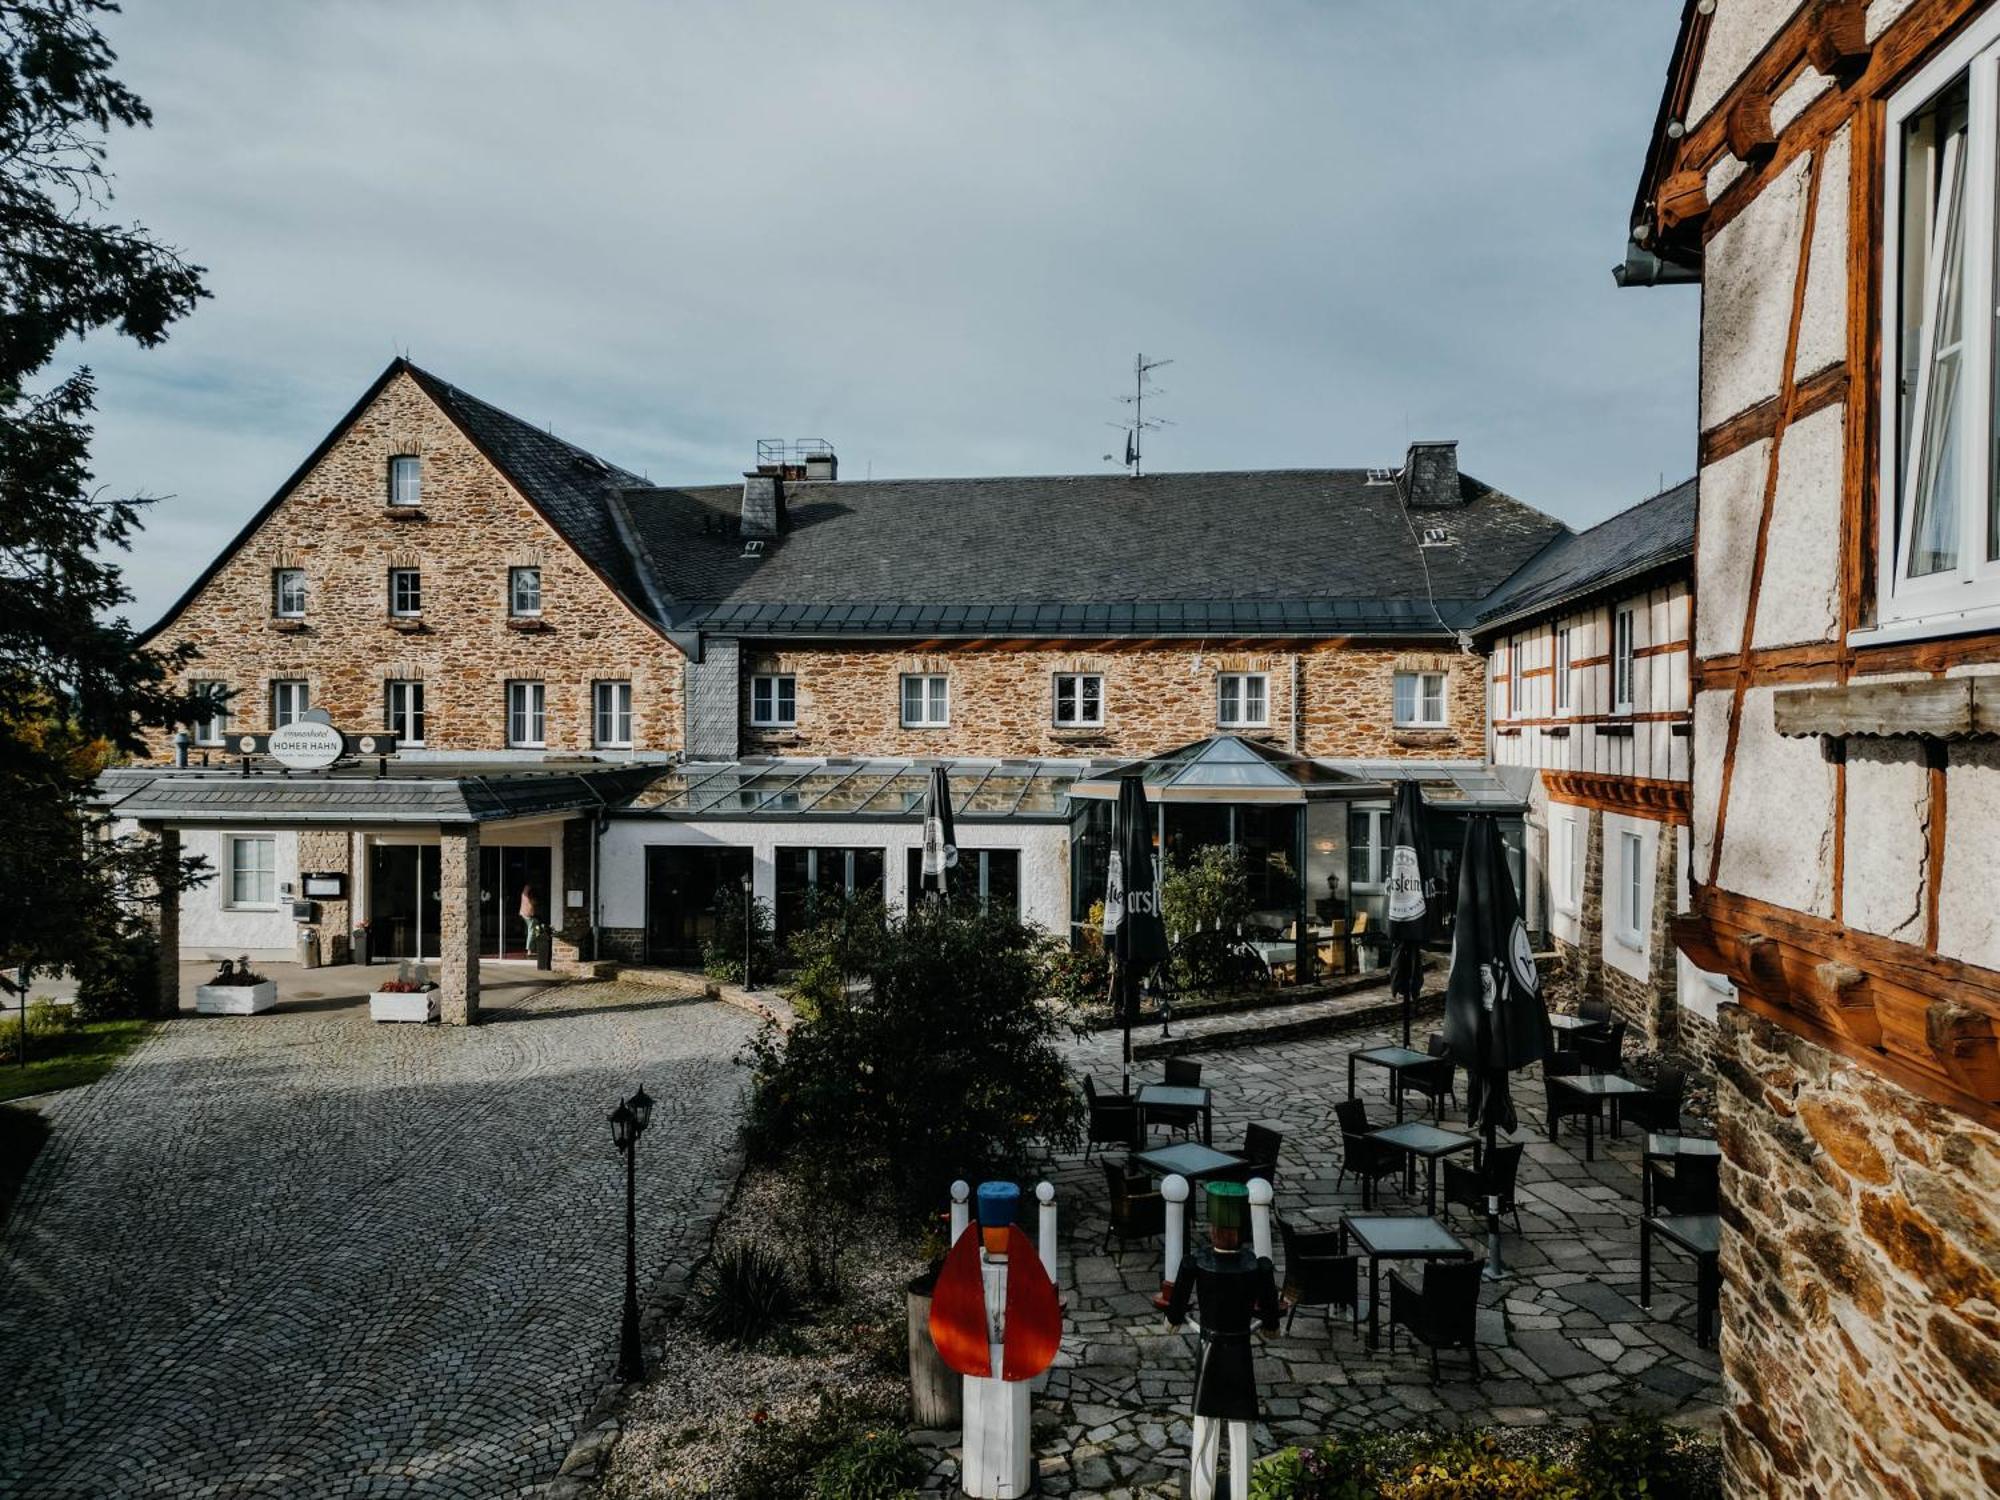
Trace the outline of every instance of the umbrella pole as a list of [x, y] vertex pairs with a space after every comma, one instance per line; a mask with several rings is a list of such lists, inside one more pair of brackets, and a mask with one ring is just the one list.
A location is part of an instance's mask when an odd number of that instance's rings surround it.
[[[1487, 1217], [1486, 1263], [1482, 1274], [1485, 1280], [1498, 1281], [1504, 1278], [1506, 1271], [1501, 1252], [1499, 1205], [1498, 1195], [1492, 1190], [1489, 1177], [1486, 1197]], [[1488, 1076], [1488, 1107], [1484, 1124], [1484, 1158], [1481, 1172], [1490, 1175], [1492, 1162], [1497, 1146], [1497, 1124], [1490, 1110], [1490, 1102], [1493, 1080]]]
[[1121, 1093], [1131, 1094], [1132, 1032], [1132, 1011], [1129, 976], [1127, 965], [1115, 962], [1115, 975], [1113, 991], [1120, 1015], [1122, 1034], [1122, 1054]]

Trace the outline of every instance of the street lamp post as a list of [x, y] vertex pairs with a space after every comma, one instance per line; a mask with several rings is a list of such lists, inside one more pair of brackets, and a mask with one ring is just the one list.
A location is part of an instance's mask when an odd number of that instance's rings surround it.
[[745, 897], [745, 958], [743, 988], [747, 991], [753, 988], [751, 971], [754, 934], [754, 913], [753, 882], [751, 874], [745, 873], [741, 878], [741, 884]]
[[636, 1277], [636, 1186], [635, 1167], [637, 1142], [649, 1123], [653, 1101], [641, 1086], [631, 1098], [620, 1102], [609, 1116], [615, 1147], [624, 1156], [626, 1171], [625, 1284], [617, 1373], [620, 1381], [635, 1382], [646, 1377], [640, 1335]]

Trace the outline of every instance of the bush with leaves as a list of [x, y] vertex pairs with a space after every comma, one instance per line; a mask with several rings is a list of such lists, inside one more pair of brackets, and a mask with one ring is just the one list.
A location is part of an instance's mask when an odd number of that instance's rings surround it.
[[889, 939], [889, 918], [881, 894], [870, 892], [848, 898], [820, 897], [807, 905], [814, 924], [790, 940], [793, 969], [785, 996], [800, 1019], [811, 1019], [826, 1005], [839, 1003], [851, 980], [864, 978]]
[[769, 1026], [749, 1048], [753, 1078], [747, 1127], [751, 1146], [763, 1159], [787, 1163], [814, 1190], [863, 1202], [881, 1192], [912, 1222], [941, 1198], [952, 1179], [1023, 1175], [1036, 1145], [1068, 1150], [1080, 1142], [1082, 1106], [1059, 1045], [1067, 1019], [1045, 1002], [1050, 983], [1045, 939], [1011, 914], [940, 903], [921, 905], [904, 920], [888, 923], [858, 987], [842, 989], [788, 1034]]
[[880, 1408], [833, 1389], [821, 1387], [812, 1410], [799, 1416], [772, 1420], [757, 1418], [751, 1442], [738, 1465], [730, 1491], [742, 1500], [816, 1500], [822, 1467], [851, 1443], [902, 1419], [904, 1413]]
[[76, 1015], [72, 1006], [61, 1005], [44, 998], [30, 1001], [26, 1006], [24, 1015], [0, 1020], [0, 1062], [16, 1062], [20, 1060], [22, 1020], [25, 1020], [28, 1056], [32, 1059], [61, 1049], [82, 1025], [82, 1018]]
[[1214, 845], [1201, 848], [1188, 857], [1170, 861], [1162, 879], [1161, 894], [1166, 927], [1172, 939], [1173, 980], [1182, 991], [1205, 994], [1235, 985], [1245, 974], [1237, 959], [1241, 946], [1241, 926], [1253, 913], [1252, 895], [1241, 850], [1231, 845]]
[[803, 1312], [784, 1261], [769, 1252], [747, 1242], [727, 1249], [710, 1261], [696, 1277], [692, 1301], [692, 1321], [709, 1336], [740, 1348], [756, 1348], [786, 1336]]
[[1719, 1500], [1721, 1493], [1719, 1450], [1710, 1441], [1649, 1415], [1635, 1414], [1613, 1423], [1592, 1422], [1581, 1435], [1573, 1462], [1588, 1500]]
[[766, 984], [775, 978], [779, 964], [779, 954], [774, 935], [771, 905], [760, 899], [747, 900], [741, 886], [724, 884], [714, 895], [715, 921], [713, 932], [703, 948], [704, 972], [708, 977], [729, 983], [743, 983], [747, 923], [753, 968], [752, 981]]
[[910, 1493], [927, 1476], [929, 1466], [922, 1454], [899, 1431], [867, 1430], [850, 1438], [821, 1462], [815, 1473], [814, 1500], [893, 1500]]
[[1414, 1430], [1396, 1433], [1331, 1437], [1313, 1446], [1288, 1448], [1259, 1461], [1251, 1477], [1252, 1500], [1643, 1500], [1721, 1500], [1719, 1449], [1711, 1439], [1646, 1416], [1633, 1416], [1611, 1424], [1593, 1424], [1556, 1456], [1521, 1450], [1520, 1432]]

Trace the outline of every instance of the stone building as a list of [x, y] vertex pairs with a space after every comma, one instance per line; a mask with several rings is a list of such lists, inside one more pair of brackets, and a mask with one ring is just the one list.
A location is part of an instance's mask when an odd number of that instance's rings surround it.
[[1607, 1001], [1644, 1044], [1705, 1058], [1726, 981], [1696, 969], [1673, 946], [1671, 920], [1686, 905], [1691, 712], [1688, 677], [1696, 486], [1690, 479], [1579, 533], [1556, 540], [1480, 604], [1471, 631], [1488, 661], [1490, 737], [1494, 764], [1534, 771], [1527, 825], [1527, 912], [1530, 925], [1547, 933], [1576, 996]]
[[1995, 565], [1995, 184], [2000, 181], [2000, 6], [1981, 0], [1689, 0], [1640, 188], [1623, 282], [1701, 281], [1702, 327], [1690, 838], [1693, 910], [1675, 929], [1683, 952], [1739, 987], [1719, 1014], [1719, 1125], [1724, 1147], [1722, 1355], [1731, 1404], [1725, 1435], [1733, 1492], [1787, 1497], [1966, 1496], [2000, 1492], [2000, 938], [1994, 900], [2000, 851], [2000, 577]]
[[[477, 958], [526, 959], [533, 917], [554, 929], [556, 954], [696, 961], [726, 893], [745, 888], [793, 924], [816, 892], [879, 889], [893, 907], [909, 899], [926, 767], [943, 762], [956, 792], [966, 880], [1056, 932], [1088, 911], [1091, 839], [1104, 807], [1070, 803], [1079, 776], [1213, 739], [1204, 774], [1232, 762], [1292, 788], [1259, 788], [1290, 811], [1162, 810], [1165, 839], [1228, 837], [1252, 852], [1274, 966], [1301, 978], [1322, 962], [1347, 963], [1380, 903], [1387, 806], [1394, 779], [1422, 779], [1442, 805], [1522, 811], [1508, 782], [1485, 773], [1485, 666], [1459, 632], [1481, 598], [1567, 530], [1550, 517], [1460, 472], [1453, 442], [1415, 443], [1399, 468], [886, 482], [843, 480], [828, 444], [765, 444], [740, 482], [700, 488], [658, 487], [398, 359], [202, 574], [150, 635], [158, 646], [192, 645], [216, 712], [104, 784], [115, 813], [207, 855], [218, 877], [182, 902], [177, 940], [183, 953], [289, 957], [303, 933], [327, 956], [447, 958], [453, 985], [477, 983]], [[275, 767], [269, 755], [305, 722], [345, 757], [332, 767]]]

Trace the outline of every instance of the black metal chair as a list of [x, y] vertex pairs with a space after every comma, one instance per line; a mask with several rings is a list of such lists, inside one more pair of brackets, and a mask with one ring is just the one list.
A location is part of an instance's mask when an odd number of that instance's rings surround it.
[[1286, 1313], [1286, 1334], [1290, 1333], [1296, 1312], [1300, 1306], [1319, 1306], [1330, 1329], [1332, 1308], [1348, 1309], [1357, 1328], [1359, 1323], [1358, 1255], [1339, 1253], [1339, 1230], [1300, 1230], [1283, 1218], [1276, 1219], [1283, 1247], [1284, 1279], [1280, 1292], [1280, 1305]]
[[1654, 1159], [1644, 1162], [1649, 1175], [1653, 1213], [1660, 1215], [1693, 1215], [1719, 1212], [1719, 1156], [1680, 1156], [1673, 1159], [1670, 1172], [1664, 1160]]
[[1513, 1142], [1495, 1146], [1478, 1169], [1448, 1160], [1443, 1162], [1443, 1197], [1447, 1221], [1453, 1204], [1464, 1206], [1481, 1215], [1485, 1213], [1489, 1192], [1498, 1196], [1500, 1214], [1513, 1216], [1516, 1233], [1522, 1232], [1514, 1191], [1525, 1148], [1523, 1143]]
[[1600, 1114], [1599, 1100], [1578, 1095], [1557, 1086], [1555, 1079], [1566, 1076], [1576, 1076], [1584, 1073], [1584, 1063], [1575, 1052], [1550, 1054], [1542, 1059], [1547, 1126], [1550, 1140], [1556, 1140], [1562, 1119], [1566, 1117]]
[[1152, 1188], [1150, 1177], [1142, 1172], [1136, 1173], [1126, 1166], [1107, 1159], [1101, 1162], [1106, 1175], [1108, 1218], [1104, 1247], [1108, 1251], [1115, 1239], [1122, 1244], [1163, 1234], [1166, 1222], [1166, 1201], [1160, 1192]]
[[1589, 1072], [1598, 1074], [1617, 1073], [1622, 1069], [1622, 1045], [1629, 1024], [1621, 1019], [1606, 1023], [1601, 1029], [1582, 1031], [1576, 1035], [1575, 1052]]
[[1400, 1176], [1404, 1166], [1404, 1153], [1371, 1138], [1365, 1103], [1359, 1099], [1347, 1099], [1335, 1103], [1335, 1114], [1341, 1130], [1343, 1142], [1343, 1160], [1335, 1190], [1343, 1186], [1345, 1176], [1351, 1171], [1365, 1182]]
[[[1190, 1131], [1201, 1123], [1202, 1112], [1197, 1106], [1149, 1105], [1146, 1110], [1147, 1125], [1157, 1123], [1176, 1131]], [[1164, 1065], [1164, 1083], [1169, 1086], [1199, 1087], [1201, 1083], [1202, 1063], [1182, 1058], [1167, 1058]]]
[[1085, 1075], [1083, 1084], [1088, 1110], [1086, 1162], [1095, 1146], [1100, 1144], [1121, 1146], [1127, 1149], [1140, 1149], [1138, 1108], [1133, 1098], [1126, 1094], [1106, 1095], [1098, 1093], [1093, 1077]]
[[1438, 1358], [1441, 1348], [1464, 1348], [1468, 1354], [1474, 1379], [1483, 1378], [1477, 1352], [1477, 1316], [1482, 1267], [1477, 1260], [1432, 1262], [1427, 1263], [1421, 1286], [1393, 1270], [1389, 1277], [1390, 1348], [1396, 1349], [1396, 1328], [1402, 1327], [1429, 1347], [1433, 1385], [1439, 1378]]
[[1612, 1018], [1612, 1011], [1608, 1002], [1600, 998], [1583, 1000], [1578, 1004], [1577, 1014], [1585, 1020], [1602, 1024], [1609, 1023]]
[[1624, 1121], [1649, 1131], [1679, 1133], [1680, 1115], [1685, 1092], [1685, 1070], [1669, 1065], [1662, 1065], [1657, 1069], [1652, 1087], [1647, 1093], [1629, 1096], [1622, 1101], [1621, 1116]]
[[1456, 1065], [1449, 1054], [1443, 1034], [1433, 1034], [1428, 1038], [1427, 1051], [1432, 1061], [1400, 1069], [1396, 1075], [1398, 1095], [1414, 1091], [1429, 1100], [1433, 1117], [1442, 1121], [1445, 1099], [1450, 1098], [1456, 1108]]

